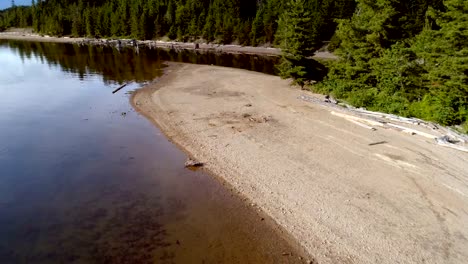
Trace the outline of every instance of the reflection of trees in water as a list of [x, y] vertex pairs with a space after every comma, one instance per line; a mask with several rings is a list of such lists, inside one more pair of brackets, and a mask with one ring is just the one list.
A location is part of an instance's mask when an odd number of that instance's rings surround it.
[[36, 57], [50, 65], [56, 65], [61, 67], [63, 71], [74, 73], [83, 79], [90, 73], [102, 75], [105, 82], [116, 82], [121, 83], [131, 81], [143, 82], [153, 79], [161, 73], [162, 61], [158, 60], [150, 60], [140, 55], [139, 57], [132, 49], [125, 49], [121, 51], [108, 47], [88, 46], [82, 46], [69, 44], [55, 43], [42, 43], [32, 42], [10, 41], [9, 46], [17, 50], [22, 59], [27, 58]]
[[[272, 56], [264, 56], [239, 54], [216, 53], [210, 52], [185, 50], [177, 51], [173, 51], [159, 50], [159, 56], [164, 60], [171, 61], [184, 62], [188, 63], [213, 65], [237, 68], [255, 71], [270, 74], [276, 74], [275, 66], [278, 60], [278, 57]], [[154, 52], [154, 50], [148, 52]]]
[[[132, 48], [125, 48], [119, 51], [113, 47], [91, 46], [81, 46], [74, 44], [10, 41], [6, 43], [12, 48], [17, 50], [22, 59], [36, 57], [50, 65], [56, 65], [61, 67], [65, 71], [77, 74], [81, 79], [86, 78], [87, 74], [92, 73], [102, 75], [105, 82], [115, 82], [122, 83], [130, 81], [143, 82], [151, 80], [160, 75], [162, 71], [164, 61], [170, 61], [214, 65], [239, 68], [271, 74], [275, 74], [275, 65], [278, 59], [277, 57], [236, 54], [213, 53], [196, 51], [182, 50], [176, 51], [172, 50], [140, 48], [138, 55]], [[5, 45], [5, 43], [0, 43], [0, 45]]]

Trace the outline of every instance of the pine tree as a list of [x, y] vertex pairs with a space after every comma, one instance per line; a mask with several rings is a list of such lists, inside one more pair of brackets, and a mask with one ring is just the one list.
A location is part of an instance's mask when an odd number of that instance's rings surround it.
[[[359, 0], [356, 11], [352, 18], [348, 20], [341, 20], [335, 35], [340, 41], [340, 48], [336, 50], [336, 54], [341, 57], [340, 62], [333, 65], [330, 71], [329, 78], [335, 82], [333, 85], [339, 86], [338, 90], [344, 93], [355, 90], [369, 89], [374, 88], [377, 82], [371, 68], [372, 60], [380, 58], [389, 49], [395, 44], [408, 38], [415, 35], [417, 29], [412, 20], [408, 20], [408, 17], [414, 16], [413, 12], [425, 13], [427, 9], [427, 5], [422, 5], [412, 9], [408, 6], [417, 6], [411, 1], [406, 1], [384, 0]], [[401, 30], [407, 27], [407, 31]]]
[[77, 37], [82, 36], [84, 32], [83, 27], [82, 13], [83, 11], [83, 2], [84, 1], [80, 0], [78, 4], [79, 5], [74, 5], [70, 8], [72, 9], [71, 16], [72, 25], [71, 26], [71, 32], [73, 36]]
[[432, 8], [428, 14], [436, 23], [437, 27], [434, 29], [427, 27], [417, 37], [412, 46], [418, 57], [418, 61], [426, 71], [423, 76], [428, 92], [418, 107], [419, 114], [441, 123], [449, 125], [462, 123], [468, 121], [468, 6], [468, 2], [464, 0], [447, 0], [444, 2], [446, 11], [437, 11]]
[[[468, 120], [468, 45], [468, 2], [461, 0], [444, 0], [445, 8], [440, 8], [440, 1], [426, 1], [360, 0], [355, 13], [351, 20], [342, 20], [336, 33], [342, 43], [336, 53], [342, 58], [332, 65], [327, 79], [319, 89], [343, 98], [355, 106], [407, 116], [414, 116], [448, 125], [459, 124]], [[424, 18], [426, 22], [424, 30], [421, 22]], [[430, 7], [430, 13], [425, 11]]]
[[283, 13], [278, 22], [278, 37], [280, 41], [280, 45], [282, 52], [282, 61], [278, 68], [280, 71], [280, 76], [284, 78], [292, 78], [294, 84], [298, 84], [302, 87], [305, 85], [306, 81], [311, 79], [310, 58], [321, 44], [318, 38], [318, 32], [313, 32], [313, 19], [316, 14], [312, 14], [306, 10], [306, 0], [291, 0], [288, 5], [286, 11]]
[[111, 26], [110, 31], [112, 36], [122, 36], [123, 34], [120, 24], [121, 22], [121, 18], [118, 12], [112, 12], [110, 13], [111, 21]]
[[176, 8], [174, 2], [171, 0], [170, 0], [168, 4], [167, 10], [164, 19], [165, 23], [169, 28], [168, 34], [167, 34], [170, 39], [175, 39], [177, 36], [177, 28], [175, 24], [175, 16]]
[[86, 35], [90, 37], [94, 37], [94, 31], [95, 29], [94, 24], [94, 20], [93, 11], [91, 8], [87, 7], [84, 11], [84, 21], [86, 28]]
[[208, 41], [210, 42], [214, 40], [215, 23], [215, 19], [213, 13], [213, 9], [212, 5], [210, 5], [209, 12], [207, 18], [206, 17], [206, 22], [203, 28], [203, 38]]
[[132, 6], [130, 14], [131, 18], [131, 36], [134, 38], [140, 38], [141, 34], [140, 31], [142, 30], [140, 27], [140, 25], [141, 13], [139, 4], [135, 1]]
[[32, 21], [31, 26], [32, 26], [34, 31], [36, 32], [40, 32], [41, 31], [40, 24], [41, 26], [40, 19], [40, 1], [36, 4], [35, 0], [32, 0], [31, 10], [32, 14]]
[[[376, 76], [372, 71], [372, 61], [379, 58], [384, 55], [385, 51], [401, 39], [392, 39], [390, 31], [395, 25], [399, 14], [395, 9], [395, 1], [391, 0], [359, 0], [356, 11], [352, 18], [348, 20], [341, 20], [335, 34], [341, 41], [340, 46], [335, 53], [342, 58], [332, 65], [329, 72], [327, 86], [332, 89], [337, 97], [344, 97], [357, 106], [367, 106], [371, 104], [371, 99], [375, 97], [376, 92], [374, 88], [377, 84]], [[349, 95], [354, 93], [354, 97]]]
[[260, 36], [262, 36], [263, 24], [263, 17], [264, 7], [260, 8], [256, 15], [256, 16], [252, 23], [252, 29], [250, 34], [251, 40], [252, 45], [255, 46], [260, 42], [263, 42], [260, 40]]

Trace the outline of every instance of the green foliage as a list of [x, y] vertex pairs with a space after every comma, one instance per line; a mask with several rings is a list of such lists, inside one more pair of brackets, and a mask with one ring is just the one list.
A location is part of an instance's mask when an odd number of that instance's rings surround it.
[[4, 30], [11, 27], [21, 27], [23, 28], [31, 26], [32, 22], [32, 9], [27, 7], [21, 6], [17, 6], [15, 5], [8, 9], [0, 11], [0, 31]]
[[[277, 20], [284, 11], [284, 5], [282, 0], [153, 0], [33, 0], [31, 7], [15, 7], [0, 16], [0, 29], [5, 29], [11, 27], [32, 27], [36, 32], [44, 34], [101, 37], [130, 37], [138, 39], [152, 39], [166, 36], [170, 38], [185, 41], [202, 38], [220, 43], [237, 43], [245, 45], [251, 44], [256, 45], [277, 43], [275, 37], [278, 27]], [[339, 0], [336, 5], [332, 0], [304, 0], [306, 5], [317, 3], [324, 6], [321, 11], [327, 19], [314, 22], [314, 27], [326, 29], [321, 40], [326, 40], [333, 34], [335, 26], [333, 19], [351, 15], [354, 8], [354, 0]]]
[[291, 0], [288, 4], [288, 8], [280, 17], [278, 23], [279, 28], [277, 38], [279, 39], [282, 52], [282, 62], [278, 67], [281, 78], [292, 78], [294, 83], [303, 87], [306, 82], [310, 80], [311, 70], [308, 66], [309, 59], [320, 45], [319, 34], [315, 29], [313, 21], [317, 19], [317, 12], [313, 13], [306, 9], [306, 4], [305, 0]]
[[341, 41], [337, 35], [335, 33], [330, 40], [328, 47], [329, 48], [327, 48], [329, 52], [333, 52], [340, 46], [341, 42]]
[[[467, 133], [468, 135], [468, 121], [466, 122], [464, 122], [460, 127], [460, 129], [463, 133]], [[468, 116], [466, 119], [468, 120]]]
[[447, 0], [445, 3], [445, 11], [438, 11], [432, 8], [428, 13], [429, 17], [436, 21], [437, 29], [425, 28], [416, 38], [412, 46], [426, 72], [422, 76], [433, 103], [432, 107], [439, 112], [433, 113], [432, 119], [445, 124], [455, 124], [460, 123], [466, 120], [468, 113], [468, 2], [461, 0]]
[[331, 93], [359, 107], [407, 116], [413, 116], [438, 122], [445, 125], [454, 125], [466, 122], [468, 115], [468, 2], [463, 0], [445, 0], [444, 6], [440, 6], [440, 1], [427, 1], [418, 5], [417, 1], [403, 2], [388, 0], [359, 0], [355, 15], [349, 20], [341, 20], [335, 36], [341, 41], [336, 53], [342, 58], [331, 66], [325, 82], [315, 88], [317, 91]]

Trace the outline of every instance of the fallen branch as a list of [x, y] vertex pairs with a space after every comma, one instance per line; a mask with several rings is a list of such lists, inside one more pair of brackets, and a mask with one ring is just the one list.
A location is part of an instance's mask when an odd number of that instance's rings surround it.
[[380, 142], [376, 142], [368, 144], [369, 146], [373, 146], [377, 145], [386, 144], [389, 142], [385, 141], [378, 141]]
[[126, 83], [124, 84], [118, 88], [113, 91], [112, 94], [114, 94], [126, 86], [127, 86], [128, 83]]

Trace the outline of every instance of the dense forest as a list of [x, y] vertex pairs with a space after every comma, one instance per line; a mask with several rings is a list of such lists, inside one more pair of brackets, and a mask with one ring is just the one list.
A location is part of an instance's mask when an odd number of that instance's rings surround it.
[[[236, 43], [244, 45], [274, 44], [278, 17], [284, 11], [285, 5], [283, 0], [123, 0], [32, 0], [31, 8], [14, 7], [0, 15], [0, 28], [32, 26], [35, 31], [40, 33], [60, 36], [64, 35], [98, 37], [129, 37], [137, 39], [149, 39], [165, 37], [182, 41], [202, 39], [212, 42], [227, 43]], [[350, 18], [354, 10], [354, 0], [315, 0], [307, 2], [307, 9], [321, 17], [314, 26], [320, 30], [322, 40], [330, 39], [336, 27], [335, 19]]]
[[[335, 53], [342, 58], [335, 63], [331, 64], [328, 76], [316, 89], [322, 92], [335, 94], [338, 98], [343, 98], [355, 106], [407, 116], [417, 117], [447, 125], [464, 124], [462, 130], [468, 131], [468, 0], [430, 0], [408, 1], [382, 0], [360, 0], [355, 13], [351, 19], [341, 21], [335, 35], [341, 42]], [[419, 7], [413, 3], [420, 3]]]
[[[128, 37], [140, 39], [168, 38], [183, 41], [200, 40], [221, 43], [235, 43], [243, 45], [272, 45], [280, 47], [283, 55], [278, 68], [281, 76], [287, 78], [304, 87], [309, 87], [309, 80], [320, 81], [312, 90], [333, 95], [355, 106], [407, 116], [417, 117], [447, 125], [459, 125], [468, 132], [468, 1], [464, 0], [236, 0], [35, 0], [30, 7], [13, 7], [0, 12], [0, 30], [12, 27], [31, 27], [37, 32], [43, 34], [100, 37]], [[324, 41], [329, 41], [328, 49], [340, 57], [337, 61], [325, 62], [328, 68], [328, 75], [322, 79], [316, 74], [317, 63], [309, 58], [324, 45]]]

